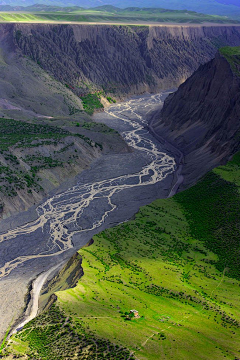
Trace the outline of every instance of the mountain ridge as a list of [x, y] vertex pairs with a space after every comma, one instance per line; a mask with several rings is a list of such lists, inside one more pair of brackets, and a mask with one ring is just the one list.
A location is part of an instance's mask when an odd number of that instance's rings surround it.
[[116, 96], [123, 95], [139, 94], [147, 91], [156, 92], [160, 89], [177, 87], [196, 70], [200, 64], [205, 63], [213, 57], [218, 47], [228, 45], [233, 46], [240, 45], [240, 27], [235, 26], [209, 27], [174, 26], [168, 27], [127, 26], [95, 25], [70, 25], [0, 24], [6, 42], [13, 44], [14, 50], [22, 56], [28, 56], [42, 68], [57, 80], [74, 88], [73, 92], [77, 95], [84, 93], [103, 89], [107, 93], [111, 93]]
[[[225, 16], [229, 16], [233, 18], [240, 18], [240, 10], [238, 1], [233, 0], [227, 4], [225, 2], [218, 0], [203, 0], [200, 2], [197, 0], [181, 0], [181, 3], [177, 0], [150, 0], [148, 3], [148, 7], [152, 7], [169, 9], [176, 10], [187, 10], [201, 12], [207, 14], [220, 15]], [[130, 7], [134, 6], [141, 7], [146, 7], [146, 1], [142, 0], [125, 0], [121, 1], [117, 0], [109, 0], [105, 2], [98, 0], [69, 0], [66, 2], [59, 0], [52, 1], [48, 0], [43, 0], [38, 3], [50, 5], [65, 6], [80, 6], [89, 8], [99, 6], [106, 5], [110, 5], [122, 8]], [[37, 2], [33, 0], [22, 1], [24, 0], [5, 0], [0, 2], [0, 4], [5, 5], [12, 5], [16, 6], [28, 5], [32, 5]]]
[[[152, 122], [153, 131], [165, 137], [183, 152], [185, 156], [185, 169], [188, 169], [188, 175], [189, 179], [198, 178], [205, 172], [210, 170], [219, 164], [224, 163], [239, 149], [240, 143], [238, 115], [240, 111], [240, 73], [236, 72], [233, 67], [235, 63], [239, 64], [239, 47], [233, 48], [231, 56], [226, 54], [232, 48], [227, 48], [221, 49], [211, 61], [203, 65], [184, 83], [180, 86], [178, 90], [167, 98], [161, 111], [153, 117]], [[229, 62], [231, 57], [234, 62]], [[199, 163], [202, 163], [199, 169]]]

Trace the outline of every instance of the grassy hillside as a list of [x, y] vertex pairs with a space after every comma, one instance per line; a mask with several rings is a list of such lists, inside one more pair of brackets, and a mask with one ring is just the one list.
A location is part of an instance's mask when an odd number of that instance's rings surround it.
[[57, 8], [46, 7], [43, 11], [33, 7], [31, 8], [21, 9], [21, 12], [7, 11], [0, 12], [0, 22], [102, 22], [125, 23], [144, 23], [165, 22], [188, 23], [201, 23], [205, 22], [222, 23], [234, 23], [234, 21], [225, 16], [201, 14], [193, 11], [181, 10], [171, 10], [152, 8], [141, 8], [133, 7], [125, 9], [120, 9], [109, 6], [98, 7], [100, 8], [86, 9], [67, 8], [65, 11], [62, 7], [57, 12]]
[[238, 47], [224, 47], [219, 50], [221, 54], [222, 55], [227, 59], [230, 64], [233, 71], [239, 76], [240, 76], [240, 46]]
[[[5, 351], [10, 354], [16, 354], [20, 357], [26, 353], [30, 359], [53, 359], [72, 358], [72, 353], [82, 359], [114, 359], [129, 359], [135, 356], [139, 359], [182, 359], [226, 359], [233, 360], [239, 358], [240, 324], [240, 301], [239, 297], [240, 275], [240, 246], [239, 242], [240, 206], [240, 152], [225, 166], [218, 167], [195, 186], [170, 199], [158, 200], [148, 206], [142, 207], [133, 220], [103, 232], [96, 236], [92, 245], [79, 250], [83, 260], [84, 275], [75, 288], [57, 293], [58, 299], [55, 306], [28, 324], [23, 330], [13, 337]], [[129, 313], [132, 308], [139, 311], [139, 318], [130, 318]], [[10, 359], [11, 355], [6, 355], [4, 359]], [[131, 356], [125, 349], [129, 349]]]

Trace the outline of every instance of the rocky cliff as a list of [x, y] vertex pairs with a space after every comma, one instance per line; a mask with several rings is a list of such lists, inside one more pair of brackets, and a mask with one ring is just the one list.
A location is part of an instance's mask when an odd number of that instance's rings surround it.
[[0, 24], [1, 39], [18, 54], [28, 56], [33, 60], [43, 69], [56, 79], [69, 86], [77, 95], [99, 89], [103, 89], [108, 93], [114, 93], [118, 95], [150, 91], [177, 86], [187, 79], [197, 67], [213, 58], [217, 48], [226, 45], [236, 46], [240, 44], [240, 27], [236, 26], [129, 26], [91, 25], [8, 24]]
[[214, 59], [202, 66], [183, 84], [179, 87], [178, 91], [172, 94], [167, 98], [161, 111], [154, 115], [151, 126], [155, 133], [166, 138], [182, 151], [185, 157], [185, 172], [186, 184], [193, 181], [206, 172], [217, 165], [225, 162], [234, 153], [239, 149], [240, 143], [240, 123], [239, 119], [240, 109], [240, 47], [235, 48], [225, 48], [219, 51]]
[[40, 298], [39, 299], [39, 308], [42, 310], [48, 303], [52, 301], [52, 296], [55, 292], [64, 290], [75, 287], [78, 281], [84, 274], [82, 266], [82, 260], [81, 256], [76, 252], [69, 260], [55, 276], [51, 280], [46, 283], [42, 289]]

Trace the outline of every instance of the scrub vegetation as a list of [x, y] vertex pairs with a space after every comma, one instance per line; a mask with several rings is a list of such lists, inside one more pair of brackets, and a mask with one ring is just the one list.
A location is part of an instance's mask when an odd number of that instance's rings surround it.
[[11, 119], [0, 118], [0, 151], [8, 150], [10, 146], [16, 145], [18, 143], [18, 147], [26, 147], [30, 144], [35, 140], [40, 139], [56, 139], [57, 142], [63, 137], [69, 135], [69, 132], [65, 130], [60, 128], [47, 125], [41, 125], [18, 121]]
[[[120, 347], [128, 348], [131, 355], [125, 358], [152, 359], [226, 359], [233, 360], [239, 358], [240, 323], [239, 288], [240, 284], [239, 257], [240, 252], [239, 237], [240, 177], [240, 154], [238, 154], [225, 166], [219, 167], [205, 176], [197, 185], [169, 199], [158, 200], [147, 206], [141, 208], [133, 220], [96, 235], [91, 246], [80, 249], [84, 274], [75, 288], [56, 293], [58, 297], [56, 305], [25, 326], [23, 330], [13, 337], [5, 349], [6, 353], [21, 357], [26, 354], [32, 359], [56, 359], [54, 349], [61, 342], [60, 353], [78, 354], [78, 358], [93, 359], [124, 358], [126, 350]], [[92, 342], [89, 354], [85, 351], [81, 341], [87, 338]], [[127, 316], [131, 309], [136, 309], [139, 313], [139, 318]], [[105, 352], [97, 355], [99, 340]], [[106, 342], [114, 354], [109, 357], [109, 352], [106, 348]], [[60, 315], [61, 319], [54, 323], [53, 317]], [[51, 348], [54, 352], [45, 354]], [[6, 354], [5, 359], [11, 358]]]
[[103, 105], [100, 100], [100, 95], [97, 93], [93, 93], [95, 94], [88, 94], [85, 96], [80, 97], [82, 101], [83, 107], [83, 108], [87, 114], [92, 115], [94, 112], [94, 110], [101, 109], [105, 108], [103, 106]]
[[75, 163], [79, 157], [78, 143], [82, 141], [88, 146], [102, 150], [102, 145], [93, 141], [83, 134], [73, 134], [66, 130], [60, 127], [30, 123], [22, 121], [17, 121], [12, 119], [0, 118], [0, 196], [4, 196], [11, 197], [16, 196], [18, 191], [25, 189], [31, 194], [32, 190], [38, 192], [42, 190], [40, 179], [37, 174], [40, 170], [61, 167]]

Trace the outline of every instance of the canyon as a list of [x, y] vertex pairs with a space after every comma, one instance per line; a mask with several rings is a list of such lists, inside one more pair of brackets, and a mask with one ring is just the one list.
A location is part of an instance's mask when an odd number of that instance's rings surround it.
[[[1, 314], [0, 337], [19, 319], [25, 306], [24, 296], [31, 281], [41, 273], [45, 272], [70, 258], [98, 232], [130, 219], [142, 205], [148, 204], [156, 198], [164, 198], [192, 185], [210, 169], [227, 161], [239, 147], [239, 141], [236, 137], [239, 127], [235, 118], [227, 109], [232, 105], [234, 114], [238, 111], [239, 101], [230, 104], [232, 95], [226, 96], [230, 88], [235, 93], [239, 86], [238, 76], [234, 74], [227, 60], [220, 53], [212, 60], [218, 48], [225, 45], [235, 46], [240, 45], [240, 26], [107, 26], [16, 24], [0, 24], [1, 71], [0, 77], [2, 106], [0, 110], [3, 117], [39, 121], [48, 123], [52, 121], [43, 117], [55, 117], [57, 126], [78, 132], [78, 126], [71, 127], [67, 119], [77, 122], [90, 121], [83, 110], [79, 97], [89, 93], [104, 92], [104, 97], [111, 96], [119, 102], [94, 115], [94, 121], [115, 130], [116, 148], [108, 146], [109, 136], [81, 129], [81, 135], [92, 137], [92, 141], [103, 141], [103, 153], [80, 142], [82, 152], [86, 155], [91, 151], [91, 156], [74, 170], [66, 183], [67, 172], [50, 191], [26, 206], [25, 212], [16, 212], [9, 218], [1, 219], [0, 299], [1, 303]], [[219, 110], [210, 116], [214, 119], [210, 125], [200, 104], [206, 101]], [[190, 77], [174, 94], [168, 94]], [[69, 115], [69, 106], [80, 111]], [[228, 119], [232, 119], [230, 132], [227, 127]], [[158, 94], [137, 96], [147, 92]], [[196, 141], [188, 141], [197, 134]], [[205, 122], [198, 119], [204, 114]], [[32, 81], [37, 86], [28, 87]], [[216, 92], [219, 97], [213, 101]], [[222, 107], [218, 109], [219, 100]], [[208, 140], [206, 145], [203, 138]], [[39, 94], [42, 100], [40, 105]]]
[[140, 206], [149, 203], [157, 197], [167, 197], [175, 182], [174, 171], [177, 165], [178, 153], [169, 144], [161, 145], [147, 130], [146, 114], [154, 108], [162, 104], [169, 92], [164, 92], [157, 95], [150, 95], [138, 98], [111, 106], [105, 112], [95, 115], [96, 122], [106, 124], [119, 131], [128, 145], [133, 151], [120, 154], [108, 154], [97, 159], [92, 163], [90, 169], [84, 171], [75, 178], [75, 185], [48, 198], [38, 206], [20, 214], [14, 215], [1, 221], [1, 233], [0, 237], [1, 247], [0, 280], [1, 318], [7, 320], [1, 323], [2, 334], [10, 322], [16, 317], [16, 313], [20, 315], [24, 306], [24, 295], [30, 280], [35, 278], [39, 273], [45, 272], [49, 274], [50, 269], [59, 266], [90, 240], [93, 235], [106, 228], [125, 221], [135, 214]]
[[[4, 117], [33, 122], [44, 125], [58, 125], [74, 134], [78, 133], [85, 140], [73, 145], [70, 137], [62, 142], [62, 146], [55, 149], [51, 144], [34, 148], [21, 150], [12, 147], [6, 157], [15, 156], [21, 165], [21, 172], [37, 164], [32, 161], [26, 163], [25, 158], [36, 158], [39, 151], [43, 157], [50, 154], [55, 163], [62, 161], [61, 157], [52, 154], [70, 147], [65, 155], [69, 160], [64, 166], [40, 170], [39, 174], [42, 191], [29, 193], [28, 189], [18, 190], [15, 197], [3, 196], [0, 216], [4, 218], [20, 211], [24, 211], [37, 204], [62, 186], [73, 184], [75, 176], [103, 153], [124, 151], [129, 151], [120, 137], [112, 133], [107, 134], [105, 130], [90, 131], [83, 127], [91, 118], [84, 113], [81, 97], [89, 94], [96, 93], [121, 101], [132, 95], [147, 92], [156, 93], [161, 90], [176, 88], [182, 83], [201, 65], [213, 58], [218, 48], [226, 45], [235, 46], [240, 44], [240, 26], [169, 25], [157, 26], [70, 25], [34, 24], [0, 24], [0, 116]], [[81, 158], [74, 160], [76, 147], [81, 149]], [[98, 147], [88, 145], [92, 142], [101, 144], [103, 151]], [[1, 160], [5, 167], [9, 162], [2, 155]], [[75, 126], [79, 123], [80, 127]]]

